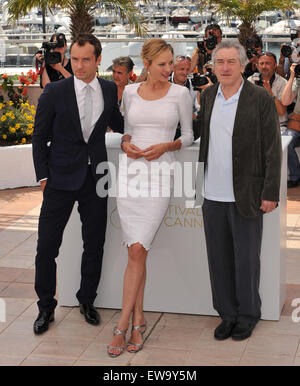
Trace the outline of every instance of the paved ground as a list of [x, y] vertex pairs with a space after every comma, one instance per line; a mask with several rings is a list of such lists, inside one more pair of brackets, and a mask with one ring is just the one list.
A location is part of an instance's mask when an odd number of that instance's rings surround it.
[[34, 252], [36, 247], [37, 225], [41, 195], [39, 188], [25, 188], [0, 191], [0, 301], [5, 299], [6, 309], [6, 322], [1, 321], [3, 317], [0, 312], [0, 365], [180, 365], [300, 365], [300, 324], [292, 321], [291, 314], [295, 308], [291, 304], [292, 300], [300, 297], [300, 187], [288, 190], [287, 299], [279, 322], [260, 321], [250, 338], [239, 343], [229, 339], [220, 343], [213, 338], [213, 330], [219, 323], [219, 318], [203, 316], [161, 313], [147, 313], [146, 317], [149, 324], [144, 350], [136, 354], [126, 353], [115, 359], [109, 358], [106, 353], [106, 346], [111, 338], [112, 330], [118, 319], [119, 310], [101, 309], [102, 323], [96, 327], [86, 324], [76, 307], [58, 307], [56, 311], [56, 319], [49, 331], [41, 336], [33, 335], [32, 326], [37, 314], [36, 297], [33, 286], [34, 278]]

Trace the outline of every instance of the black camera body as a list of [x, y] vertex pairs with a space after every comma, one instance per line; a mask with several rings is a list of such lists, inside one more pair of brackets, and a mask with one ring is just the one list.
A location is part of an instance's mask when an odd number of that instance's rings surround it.
[[62, 58], [61, 59], [61, 54], [58, 52], [53, 51], [53, 49], [57, 47], [57, 44], [55, 43], [49, 42], [45, 42], [42, 44], [42, 48], [44, 51], [43, 55], [44, 59], [46, 65], [56, 64], [61, 62]]
[[298, 30], [296, 29], [292, 29], [291, 32], [290, 36], [291, 40], [292, 41], [298, 38]]
[[297, 64], [294, 69], [295, 76], [296, 78], [300, 78], [300, 64]]
[[249, 60], [254, 56], [258, 56], [258, 52], [255, 48], [257, 47], [259, 43], [258, 38], [247, 38], [246, 41], [246, 54]]
[[64, 38], [59, 35], [58, 33], [56, 42], [43, 42], [42, 47], [44, 54], [43, 54], [46, 65], [50, 65], [54, 64], [61, 63], [62, 59], [60, 52], [57, 52], [53, 51], [55, 48], [59, 48], [64, 47], [65, 42]]
[[284, 44], [286, 45], [283, 45], [281, 49], [281, 53], [283, 57], [288, 57], [292, 54], [293, 50], [292, 46], [288, 44]]
[[290, 58], [291, 57], [293, 62], [298, 64], [294, 67], [295, 76], [296, 78], [300, 78], [300, 65], [299, 58], [300, 48], [297, 44], [295, 47], [294, 41], [292, 44], [286, 44], [282, 46], [281, 51], [282, 56], [286, 58]]
[[256, 48], [250, 48], [250, 47], [246, 49], [246, 54], [248, 59], [250, 60], [253, 56], [257, 56], [258, 54], [257, 50], [254, 49]]
[[[215, 35], [214, 35], [212, 31], [210, 31], [208, 37], [203, 39], [203, 41], [199, 41], [197, 42], [197, 46], [200, 52], [204, 54], [205, 52], [206, 54], [206, 50], [207, 49], [211, 51], [216, 47], [217, 43], [217, 39]], [[206, 43], [206, 47], [205, 49], [205, 46], [204, 42]]]
[[194, 90], [198, 90], [199, 87], [204, 85], [208, 83], [208, 80], [206, 76], [205, 75], [201, 75], [197, 73], [193, 73], [192, 75], [191, 82]]
[[208, 79], [209, 79], [214, 83], [218, 82], [216, 77], [211, 71], [211, 69], [207, 69], [207, 71], [205, 74], [201, 75], [197, 73], [193, 73], [191, 78], [190, 78], [193, 88], [195, 91], [199, 91], [199, 87], [200, 87], [209, 83]]

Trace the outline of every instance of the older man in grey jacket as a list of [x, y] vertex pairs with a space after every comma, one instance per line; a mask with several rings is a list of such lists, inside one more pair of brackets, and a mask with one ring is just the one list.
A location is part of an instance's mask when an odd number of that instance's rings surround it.
[[203, 215], [214, 307], [222, 318], [222, 322], [216, 329], [213, 336], [220, 341], [231, 336], [236, 340], [242, 340], [250, 336], [261, 315], [261, 302], [259, 294], [260, 266], [260, 256], [263, 222], [263, 213], [268, 213], [275, 209], [279, 200], [281, 157], [281, 140], [278, 116], [273, 97], [263, 88], [252, 84], [241, 77], [247, 60], [244, 48], [236, 41], [222, 41], [213, 52], [214, 70], [219, 82], [205, 90], [201, 96], [201, 109], [195, 123], [199, 127], [201, 135], [199, 161], [205, 163], [204, 193]]

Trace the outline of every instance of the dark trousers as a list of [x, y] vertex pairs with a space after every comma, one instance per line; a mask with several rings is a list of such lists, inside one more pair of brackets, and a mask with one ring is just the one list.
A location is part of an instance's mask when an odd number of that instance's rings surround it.
[[240, 215], [234, 202], [218, 202], [205, 199], [203, 206], [203, 217], [211, 284], [214, 308], [215, 308], [223, 320], [255, 323], [260, 319], [261, 313], [261, 300], [259, 294], [260, 270], [260, 255], [263, 223], [262, 214], [255, 218], [245, 218]]
[[288, 160], [289, 176], [289, 180], [294, 181], [298, 181], [300, 178], [300, 165], [298, 156], [296, 150], [296, 148], [300, 146], [300, 132], [290, 129], [285, 129], [287, 130], [282, 133], [282, 135], [288, 135], [292, 137], [292, 138], [288, 146]]
[[[83, 252], [81, 266], [81, 281], [80, 288], [76, 295], [80, 303], [93, 303], [97, 295], [96, 291], [100, 280], [102, 263], [103, 249], [105, 238], [107, 215], [107, 198], [101, 198], [96, 195], [96, 184], [89, 169], [84, 184], [78, 191], [66, 191], [53, 189], [47, 183], [44, 192], [44, 196], [39, 219], [35, 282], [35, 289], [39, 298], [38, 305], [40, 311], [52, 312], [58, 303], [54, 298], [56, 290], [56, 264], [55, 259], [58, 255], [65, 227], [70, 217], [75, 201], [78, 201], [78, 209], [82, 225]], [[66, 276], [65, 280], [69, 280]]]

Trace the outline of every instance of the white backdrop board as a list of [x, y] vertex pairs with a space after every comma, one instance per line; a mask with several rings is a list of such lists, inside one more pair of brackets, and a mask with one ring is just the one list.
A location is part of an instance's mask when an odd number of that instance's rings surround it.
[[[147, 278], [144, 307], [145, 311], [152, 311], [210, 315], [217, 315], [212, 305], [211, 292], [201, 208], [191, 209], [185, 207], [185, 201], [181, 198], [172, 198], [168, 210], [157, 234], [147, 258]], [[286, 181], [287, 159], [286, 149], [290, 138], [286, 136], [283, 140], [283, 159], [282, 166], [281, 199], [279, 207], [272, 213], [264, 215], [264, 223], [261, 259], [261, 277], [260, 292], [262, 300], [262, 319], [278, 320], [285, 300], [285, 260], [286, 238]], [[101, 279], [95, 304], [96, 307], [121, 309], [122, 298], [123, 276], [127, 262], [127, 249], [122, 243], [122, 236], [115, 198], [108, 198], [108, 221]], [[73, 306], [78, 305], [76, 295], [80, 282], [80, 270], [82, 247], [81, 226], [76, 204], [64, 233], [63, 243], [57, 260], [58, 270], [59, 306]], [[120, 148], [120, 134], [108, 134], [106, 139], [108, 150], [108, 159], [117, 165]], [[181, 162], [186, 161], [197, 161], [199, 146], [199, 140], [190, 147], [177, 152], [176, 159]]]

